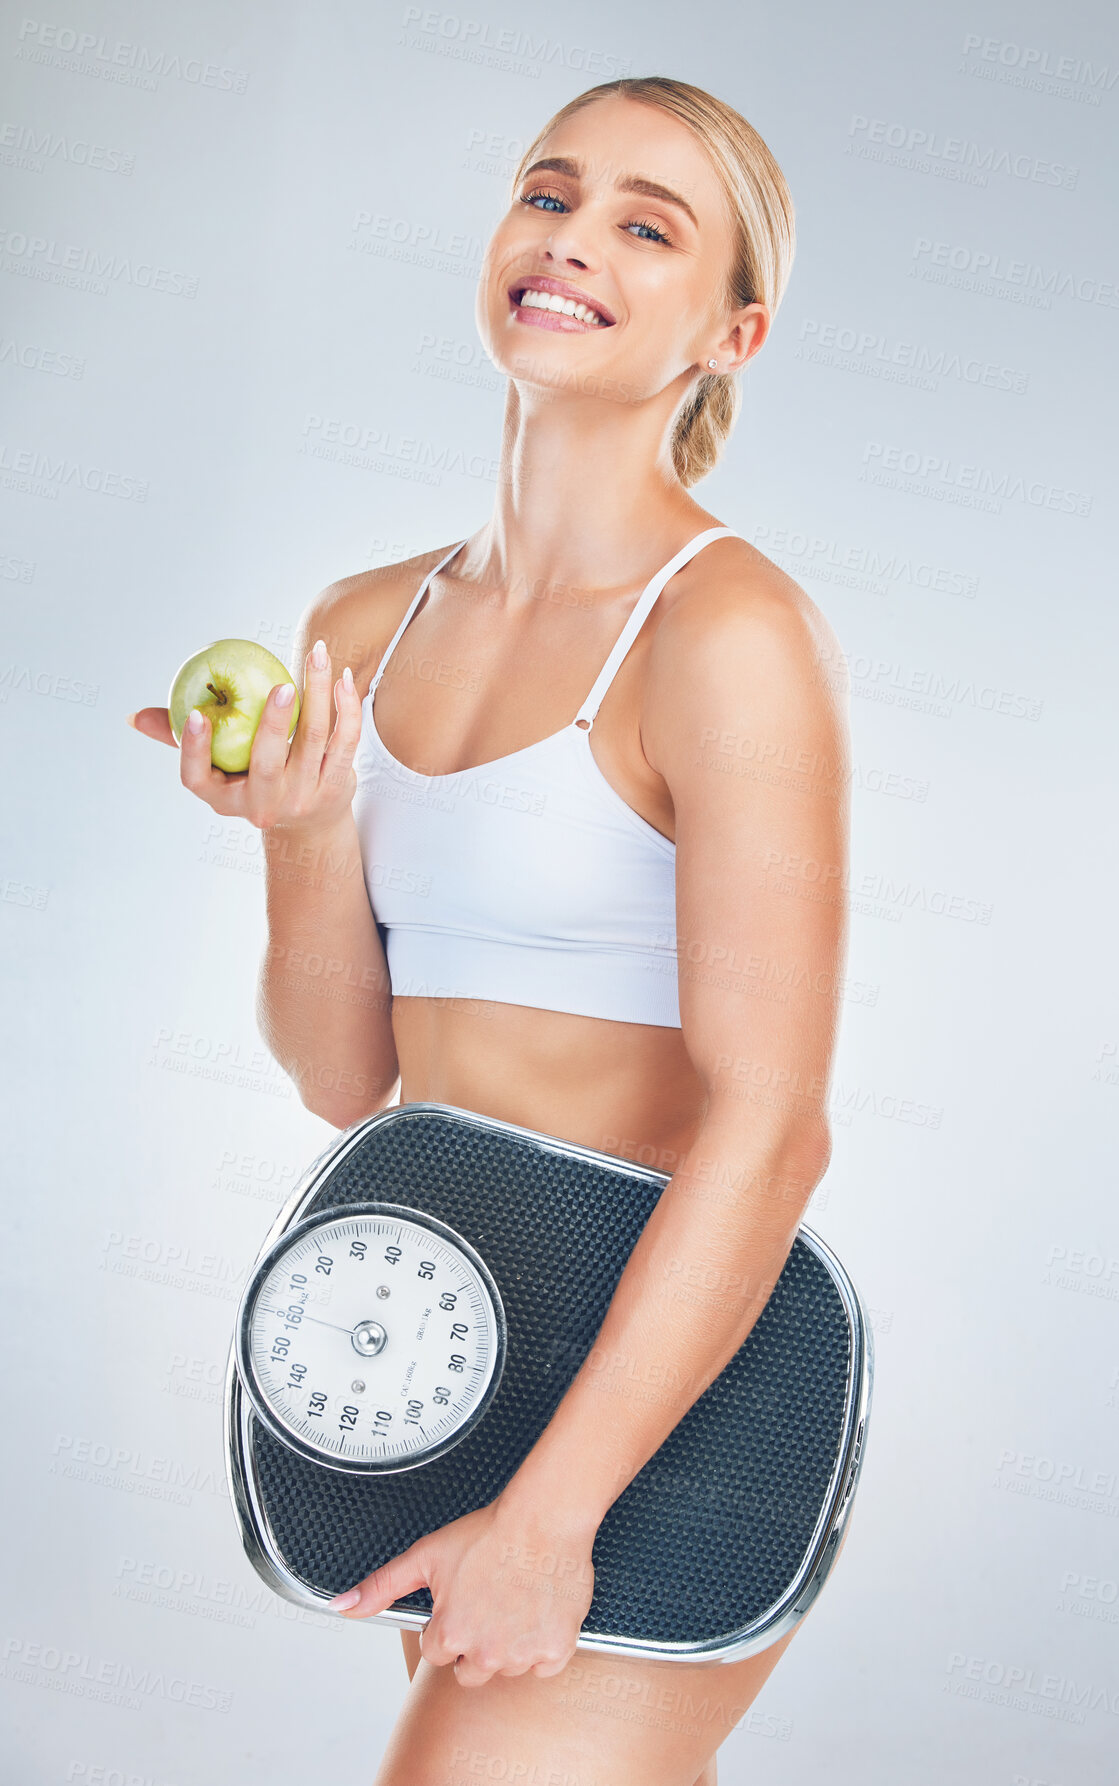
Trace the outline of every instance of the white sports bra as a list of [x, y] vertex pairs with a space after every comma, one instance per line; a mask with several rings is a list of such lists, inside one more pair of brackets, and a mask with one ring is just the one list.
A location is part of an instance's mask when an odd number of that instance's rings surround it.
[[428, 573], [391, 638], [363, 702], [361, 738], [354, 761], [358, 782], [354, 803], [367, 894], [385, 944], [392, 994], [511, 1003], [633, 1023], [679, 1027], [675, 910], [675, 845], [632, 809], [606, 780], [589, 746], [590, 728], [610, 683], [665, 583], [709, 541], [739, 534], [718, 526], [693, 537], [646, 585], [575, 720], [543, 740], [485, 764], [441, 775], [424, 775], [401, 764], [383, 745], [372, 715], [375, 693], [390, 657], [433, 577], [461, 549], [461, 540]]

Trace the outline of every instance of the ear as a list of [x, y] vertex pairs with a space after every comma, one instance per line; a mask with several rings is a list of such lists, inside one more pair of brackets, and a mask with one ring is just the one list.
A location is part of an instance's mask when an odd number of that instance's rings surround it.
[[732, 312], [723, 335], [705, 351], [701, 363], [705, 368], [710, 357], [717, 361], [719, 373], [733, 373], [741, 369], [760, 350], [768, 335], [772, 319], [769, 307], [759, 301]]

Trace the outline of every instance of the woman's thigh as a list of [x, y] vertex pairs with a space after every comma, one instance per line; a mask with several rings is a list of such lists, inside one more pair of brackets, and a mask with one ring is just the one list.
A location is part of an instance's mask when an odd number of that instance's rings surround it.
[[[578, 1649], [562, 1673], [545, 1680], [532, 1675], [493, 1679], [480, 1688], [459, 1687], [451, 1667], [435, 1667], [421, 1659], [419, 1632], [401, 1631], [411, 1685], [372, 1786], [477, 1786], [486, 1781], [539, 1782], [545, 1786], [710, 1786], [716, 1771], [703, 1772], [730, 1731], [748, 1710], [791, 1641], [804, 1626], [805, 1617], [790, 1632], [756, 1655], [734, 1664], [684, 1664], [636, 1661]], [[853, 1517], [851, 1508], [833, 1567], [847, 1542]]]
[[633, 1660], [580, 1649], [560, 1674], [544, 1680], [532, 1675], [493, 1678], [482, 1687], [460, 1687], [450, 1667], [434, 1667], [421, 1659], [418, 1633], [401, 1633], [412, 1683], [375, 1780], [375, 1786], [476, 1786], [495, 1781], [546, 1782], [555, 1786], [695, 1786], [712, 1756], [752, 1703], [799, 1627], [756, 1655], [734, 1664], [687, 1664]]

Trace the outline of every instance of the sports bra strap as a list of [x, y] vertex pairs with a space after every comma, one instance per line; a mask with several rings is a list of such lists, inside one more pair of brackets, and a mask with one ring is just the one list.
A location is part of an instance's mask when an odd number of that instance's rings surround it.
[[465, 543], [465, 539], [458, 542], [429, 570], [408, 606], [382, 657], [370, 686], [371, 691], [377, 689], [387, 663], [394, 649], [426, 591], [432, 578], [453, 558]]
[[639, 597], [611, 652], [581, 708], [574, 723], [588, 722], [582, 729], [589, 729], [614, 676], [654, 603], [667, 581], [704, 546], [715, 539], [725, 537], [744, 537], [731, 528], [723, 526], [706, 530], [691, 539], [654, 575]]
[[[658, 596], [668, 580], [702, 548], [715, 539], [726, 537], [744, 537], [731, 528], [723, 526], [706, 530], [693, 537], [656, 573], [643, 590], [580, 710], [574, 723], [587, 722], [583, 729], [589, 729], [615, 674]], [[458, 542], [429, 570], [408, 606], [380, 661], [370, 687], [371, 692], [377, 689], [388, 661], [433, 578], [458, 552], [466, 539]]]

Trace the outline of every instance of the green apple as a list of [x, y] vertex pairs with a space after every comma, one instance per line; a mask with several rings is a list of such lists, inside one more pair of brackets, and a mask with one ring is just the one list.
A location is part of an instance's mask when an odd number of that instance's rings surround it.
[[[295, 682], [284, 664], [260, 643], [237, 638], [218, 640], [184, 662], [177, 672], [168, 697], [169, 721], [176, 743], [180, 741], [188, 713], [195, 706], [211, 721], [211, 760], [215, 767], [232, 774], [248, 770], [253, 740], [270, 690], [275, 686]], [[297, 690], [291, 705], [289, 739], [296, 728], [300, 706]]]

